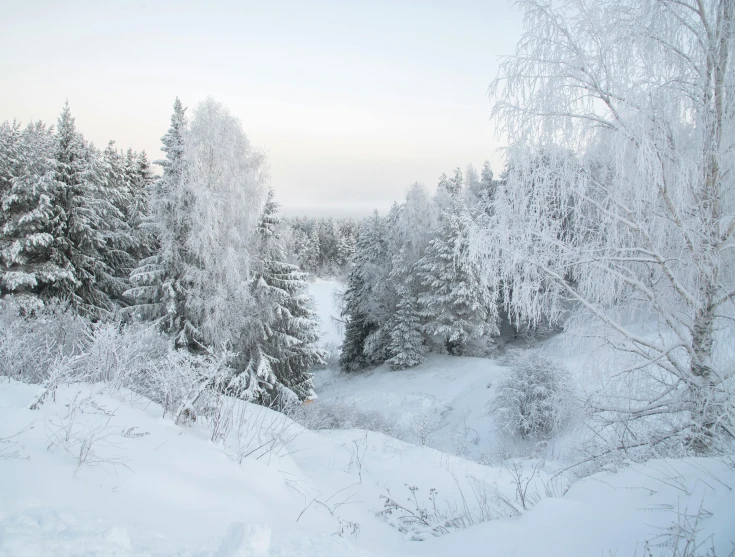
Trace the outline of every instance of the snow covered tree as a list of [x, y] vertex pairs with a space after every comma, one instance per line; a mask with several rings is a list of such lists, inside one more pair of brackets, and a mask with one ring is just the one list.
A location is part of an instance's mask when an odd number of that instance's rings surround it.
[[[526, 13], [526, 32], [513, 57], [508, 57], [492, 90], [497, 99], [493, 112], [511, 141], [510, 155], [517, 161], [537, 157], [557, 144], [571, 151], [577, 160], [573, 165], [568, 157], [550, 157], [543, 166], [516, 164], [495, 197], [493, 219], [475, 232], [477, 251], [486, 264], [488, 282], [513, 287], [509, 309], [532, 320], [544, 316], [560, 321], [571, 306], [576, 309], [573, 324], [627, 356], [613, 383], [591, 396], [589, 404], [601, 420], [597, 438], [609, 437], [609, 450], [624, 449], [629, 457], [636, 448], [685, 446], [699, 452], [715, 447], [719, 435], [735, 438], [732, 397], [728, 391], [733, 365], [730, 355], [732, 306], [735, 291], [735, 158], [735, 73], [731, 59], [734, 50], [735, 8], [731, 0], [622, 0], [614, 3], [598, 2], [521, 0]], [[568, 203], [574, 208], [574, 218], [567, 222], [570, 234], [564, 234], [557, 209]], [[651, 323], [651, 334], [644, 334], [629, 325], [631, 317]]]
[[156, 179], [151, 170], [145, 151], [138, 153], [129, 148], [125, 155], [124, 168], [127, 184], [130, 194], [130, 199], [125, 212], [125, 218], [133, 239], [133, 249], [131, 254], [136, 264], [154, 254], [156, 243], [156, 235], [152, 225], [152, 220], [148, 217], [150, 210], [149, 201]]
[[349, 263], [354, 254], [355, 250], [356, 238], [355, 229], [347, 223], [342, 223], [339, 227], [337, 233], [337, 239], [335, 259], [338, 266], [345, 268]]
[[303, 243], [300, 250], [299, 258], [301, 268], [309, 272], [316, 272], [319, 266], [320, 256], [320, 240], [317, 222], [314, 223], [308, 235], [303, 238]]
[[438, 216], [436, 207], [423, 186], [415, 183], [407, 193], [405, 201], [401, 206], [388, 231], [389, 249], [392, 256], [388, 281], [394, 291], [390, 315], [385, 325], [388, 329], [390, 341], [388, 346], [389, 364], [395, 369], [402, 369], [419, 364], [422, 360], [421, 354], [425, 351], [424, 345], [423, 320], [418, 312], [417, 298], [423, 287], [419, 278], [418, 266], [434, 234]]
[[569, 422], [572, 416], [573, 389], [570, 375], [563, 367], [537, 353], [525, 351], [515, 354], [508, 360], [511, 366], [499, 383], [494, 400], [491, 401], [491, 408], [495, 416], [498, 430], [502, 433], [524, 439], [530, 438], [543, 439], [560, 432]]
[[468, 203], [470, 209], [473, 213], [481, 215], [485, 214], [488, 215], [492, 213], [492, 204], [497, 186], [489, 161], [484, 162], [479, 180], [469, 184], [467, 189]]
[[233, 353], [232, 365], [237, 378], [227, 387], [245, 398], [256, 398], [276, 385], [271, 357], [264, 353], [253, 356], [258, 349], [258, 307], [252, 290], [253, 260], [257, 226], [265, 196], [266, 171], [264, 157], [252, 148], [237, 119], [221, 104], [209, 99], [199, 104], [191, 124], [187, 126], [184, 109], [177, 98], [169, 131], [163, 138], [167, 159], [163, 162], [164, 174], [153, 189], [150, 202], [152, 219], [156, 228], [159, 247], [156, 255], [142, 261], [130, 278], [138, 285], [127, 292], [137, 303], [135, 311], [142, 307], [150, 318], [161, 319], [164, 329], [174, 334], [178, 345], [195, 352]]
[[20, 125], [16, 122], [10, 123], [6, 121], [0, 124], [0, 196], [4, 195], [11, 186], [11, 180], [18, 174], [20, 165], [19, 154], [20, 132]]
[[12, 181], [20, 172], [20, 160], [19, 156], [20, 140], [20, 126], [15, 120], [12, 124], [6, 120], [0, 126], [0, 242], [3, 236], [3, 226], [6, 216], [1, 204], [11, 187]]
[[[187, 287], [183, 282], [184, 274], [187, 263], [186, 242], [189, 233], [193, 195], [184, 185], [184, 146], [188, 123], [185, 109], [177, 96], [169, 129], [162, 139], [162, 150], [167, 158], [155, 162], [163, 168], [163, 175], [152, 185], [148, 202], [148, 213], [139, 226], [154, 235], [157, 248], [155, 253], [140, 260], [130, 277], [131, 287], [125, 294], [131, 301], [135, 314], [140, 318], [148, 320], [160, 319], [164, 330], [178, 334], [184, 329], [187, 319], [185, 312], [185, 299]], [[186, 343], [185, 336], [179, 341]]]
[[[256, 350], [251, 350], [253, 357], [253, 366], [257, 367], [259, 358], [265, 359], [264, 365], [269, 366], [278, 384], [282, 385], [301, 401], [314, 395], [310, 369], [314, 364], [323, 363], [323, 353], [314, 345], [319, 337], [319, 327], [312, 307], [313, 301], [309, 295], [305, 275], [298, 267], [287, 262], [284, 248], [279, 233], [280, 220], [277, 214], [278, 205], [273, 198], [273, 191], [269, 190], [268, 197], [258, 227], [258, 258], [254, 280], [254, 293], [258, 306]], [[283, 400], [285, 391], [277, 389], [263, 394], [266, 403], [282, 405], [289, 404], [290, 400]]]
[[126, 228], [120, 211], [114, 203], [120, 194], [115, 184], [108, 186], [105, 174], [106, 168], [101, 156], [94, 147], [86, 144], [82, 136], [76, 129], [75, 122], [67, 102], [59, 118], [56, 133], [56, 150], [55, 154], [57, 190], [53, 205], [56, 225], [55, 233], [61, 259], [57, 264], [72, 270], [75, 278], [74, 287], [67, 283], [60, 296], [69, 299], [78, 312], [98, 317], [115, 309], [114, 297], [117, 292], [122, 290], [119, 279], [106, 259], [105, 254], [111, 242], [119, 238], [120, 231]]
[[75, 289], [76, 281], [72, 267], [62, 254], [59, 241], [60, 221], [54, 206], [58, 190], [54, 160], [56, 145], [56, 139], [51, 129], [39, 122], [30, 124], [13, 140], [15, 163], [5, 172], [9, 178], [2, 194], [1, 204], [2, 214], [2, 233], [0, 237], [0, 287], [3, 293], [26, 294], [47, 299]]
[[111, 299], [117, 303], [125, 303], [123, 293], [129, 288], [129, 276], [137, 261], [136, 257], [139, 251], [139, 238], [134, 235], [128, 221], [128, 216], [133, 200], [133, 193], [126, 171], [125, 160], [122, 154], [115, 147], [114, 141], [110, 141], [102, 156], [102, 163], [103, 183], [100, 189], [100, 194], [106, 197], [116, 211], [108, 214], [108, 228], [106, 232], [106, 245], [101, 251], [102, 258], [109, 270], [106, 290]]
[[442, 174], [439, 181], [438, 188], [445, 191], [453, 196], [457, 196], [463, 191], [464, 183], [464, 179], [460, 168], [456, 168], [452, 178], [448, 178], [446, 174]]
[[252, 319], [253, 303], [248, 284], [252, 276], [253, 254], [257, 227], [267, 192], [266, 186], [267, 176], [264, 156], [252, 147], [239, 122], [224, 105], [209, 98], [198, 105], [186, 139], [184, 187], [192, 195], [192, 203], [186, 224], [189, 228], [185, 248], [190, 260], [185, 271], [185, 279], [188, 287], [186, 308], [197, 330], [191, 330], [192, 338], [202, 337], [207, 344], [238, 347], [243, 331], [247, 329]]
[[139, 195], [149, 189], [151, 185], [156, 181], [151, 169], [145, 150], [138, 153], [129, 148], [125, 155], [124, 168], [129, 187], [133, 196]]
[[421, 330], [421, 318], [419, 314], [415, 294], [409, 287], [402, 285], [397, 287], [398, 300], [396, 313], [390, 333], [391, 340], [388, 351], [393, 355], [387, 362], [393, 370], [411, 368], [423, 362], [424, 340]]
[[343, 315], [347, 321], [340, 359], [340, 367], [346, 371], [356, 371], [363, 368], [381, 363], [386, 359], [385, 352], [387, 348], [387, 332], [382, 328], [388, 316], [380, 290], [385, 287], [385, 280], [389, 267], [389, 255], [387, 249], [384, 223], [376, 211], [362, 225], [358, 236], [353, 263], [344, 297]]
[[442, 174], [439, 180], [434, 200], [438, 208], [440, 213], [452, 210], [455, 203], [463, 194], [464, 180], [461, 170], [457, 168], [452, 178], [448, 178], [446, 174]]
[[417, 268], [418, 277], [424, 287], [418, 298], [420, 315], [426, 319], [424, 329], [440, 341], [449, 354], [461, 354], [469, 341], [498, 334], [496, 322], [497, 318], [496, 306], [492, 293], [481, 280], [479, 267], [470, 256], [468, 229], [462, 217], [462, 206], [456, 198], [452, 210], [443, 214], [442, 221]]

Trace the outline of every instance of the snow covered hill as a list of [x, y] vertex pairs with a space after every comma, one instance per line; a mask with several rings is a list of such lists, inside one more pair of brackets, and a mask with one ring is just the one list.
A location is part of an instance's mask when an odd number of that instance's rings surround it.
[[[317, 416], [325, 427], [333, 411], [351, 411], [373, 429], [307, 429], [278, 413], [234, 400], [225, 409], [234, 417], [232, 429], [200, 421], [185, 427], [174, 424], [161, 407], [126, 390], [111, 390], [104, 385], [73, 384], [62, 387], [37, 410], [27, 409], [39, 387], [11, 381], [0, 383], [0, 557], [60, 556], [325, 557], [498, 555], [507, 556], [674, 555], [666, 536], [697, 527], [703, 556], [712, 543], [718, 555], [728, 555], [735, 540], [735, 463], [724, 459], [656, 460], [590, 476], [570, 486], [564, 475], [552, 477], [560, 462], [500, 458], [486, 406], [503, 368], [496, 361], [435, 355], [417, 369], [395, 372], [382, 368], [348, 378], [329, 370], [318, 372], [319, 399], [304, 408], [304, 417]], [[332, 293], [339, 285], [324, 281], [313, 284], [322, 320], [333, 317]], [[331, 324], [322, 323], [327, 337], [338, 338]]]

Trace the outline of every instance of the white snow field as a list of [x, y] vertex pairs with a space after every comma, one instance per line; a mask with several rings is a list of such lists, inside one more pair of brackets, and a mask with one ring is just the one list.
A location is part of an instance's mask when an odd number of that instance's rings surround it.
[[[318, 372], [319, 398], [307, 409], [343, 405], [367, 416], [379, 416], [409, 443], [384, 434], [362, 430], [307, 430], [280, 414], [249, 404], [232, 401], [235, 423], [223, 442], [211, 442], [211, 424], [175, 425], [158, 405], [124, 390], [111, 391], [104, 385], [73, 384], [62, 387], [37, 410], [27, 409], [40, 387], [9, 381], [0, 385], [0, 556], [182, 556], [253, 557], [484, 556], [551, 557], [675, 555], [672, 548], [663, 546], [675, 525], [699, 528], [700, 555], [713, 546], [717, 555], [729, 555], [735, 540], [735, 463], [715, 458], [655, 460], [583, 478], [568, 489], [563, 475], [550, 479], [560, 461], [502, 460], [486, 405], [503, 368], [491, 360], [434, 356], [414, 370], [395, 372], [382, 368], [348, 378], [329, 370]], [[331, 293], [340, 285], [323, 281], [312, 284], [322, 320], [334, 314]], [[529, 478], [535, 465], [538, 469], [526, 492], [526, 511], [516, 495], [513, 473]], [[419, 517], [411, 523], [397, 507], [391, 515], [380, 515], [387, 496]], [[323, 323], [333, 342], [339, 332]]]

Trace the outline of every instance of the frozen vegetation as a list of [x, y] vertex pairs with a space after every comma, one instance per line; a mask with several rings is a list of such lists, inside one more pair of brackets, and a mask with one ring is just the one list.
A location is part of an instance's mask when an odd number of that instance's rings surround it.
[[[725, 556], [732, 550], [735, 500], [735, 462], [727, 456], [607, 462], [608, 471], [556, 474], [579, 456], [576, 448], [585, 431], [571, 426], [544, 442], [506, 435], [502, 419], [488, 409], [515, 361], [432, 355], [421, 366], [398, 372], [382, 366], [364, 374], [346, 375], [331, 369], [316, 372], [317, 400], [287, 415], [230, 397], [221, 398], [195, 422], [177, 425], [163, 405], [123, 385], [118, 368], [108, 380], [60, 385], [35, 410], [29, 408], [44, 389], [7, 378], [0, 386], [0, 455], [3, 474], [0, 484], [0, 555], [174, 555], [229, 556], [331, 555], [431, 556], [483, 554], [489, 546], [501, 555], [675, 555], [695, 538], [699, 556], [712, 549]], [[589, 349], [574, 351], [551, 341], [529, 350], [567, 364], [577, 385], [595, 358]], [[316, 298], [329, 303], [341, 284], [322, 280], [312, 285]], [[119, 359], [129, 366], [131, 357], [100, 344], [107, 361]], [[339, 311], [330, 303], [317, 309], [322, 319]]]

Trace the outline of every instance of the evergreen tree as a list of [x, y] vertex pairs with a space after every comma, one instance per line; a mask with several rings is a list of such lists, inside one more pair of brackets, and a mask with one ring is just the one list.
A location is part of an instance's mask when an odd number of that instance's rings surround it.
[[114, 207], [115, 212], [107, 216], [109, 220], [106, 238], [106, 246], [102, 253], [104, 262], [109, 270], [108, 281], [105, 289], [110, 297], [118, 304], [125, 304], [123, 293], [130, 287], [129, 278], [131, 271], [137, 262], [137, 255], [139, 250], [138, 238], [132, 234], [132, 230], [128, 221], [128, 216], [133, 200], [132, 189], [126, 173], [125, 159], [116, 148], [112, 140], [103, 153], [103, 163], [104, 181], [101, 192]]
[[61, 230], [58, 212], [54, 208], [59, 188], [54, 161], [56, 141], [52, 131], [39, 122], [29, 124], [18, 137], [12, 139], [14, 164], [7, 164], [11, 159], [6, 159], [4, 172], [7, 180], [3, 190], [0, 208], [2, 212], [2, 233], [0, 237], [0, 287], [3, 293], [27, 294], [47, 298], [73, 291], [76, 285], [73, 268], [61, 251], [64, 239], [57, 236]]
[[[268, 198], [258, 228], [259, 252], [258, 270], [254, 282], [261, 317], [258, 321], [259, 337], [255, 360], [263, 359], [271, 369], [278, 384], [282, 385], [302, 400], [313, 396], [312, 376], [308, 371], [314, 364], [323, 363], [323, 352], [314, 346], [319, 337], [318, 326], [312, 306], [313, 302], [309, 295], [304, 273], [296, 266], [286, 262], [286, 255], [278, 231], [280, 220], [277, 214], [278, 205], [273, 198], [273, 191], [269, 189]], [[272, 391], [265, 396], [271, 402], [283, 404], [288, 400], [272, 400], [274, 395]], [[277, 395], [283, 396], [282, 390]]]
[[[152, 255], [142, 258], [130, 276], [132, 287], [125, 294], [133, 303], [135, 314], [140, 318], [148, 320], [160, 319], [165, 331], [179, 334], [185, 327], [185, 303], [186, 287], [183, 282], [188, 228], [186, 224], [192, 200], [190, 194], [183, 190], [182, 184], [184, 171], [184, 148], [187, 125], [186, 110], [177, 96], [169, 129], [161, 140], [166, 158], [155, 162], [163, 168], [163, 174], [151, 188], [147, 218], [142, 220], [139, 226], [146, 227], [154, 235], [157, 251]], [[130, 173], [136, 173], [132, 167]]]
[[105, 256], [109, 244], [124, 227], [121, 214], [115, 204], [118, 193], [114, 187], [107, 187], [105, 173], [106, 169], [100, 155], [93, 146], [88, 146], [77, 129], [67, 102], [62, 112], [57, 125], [55, 162], [56, 166], [57, 195], [54, 205], [56, 216], [56, 235], [59, 243], [61, 260], [54, 263], [72, 269], [76, 280], [73, 290], [68, 283], [60, 294], [71, 301], [79, 312], [97, 317], [115, 308], [113, 297], [120, 288], [120, 283]]
[[495, 184], [489, 161], [485, 161], [479, 177], [471, 165], [468, 168], [465, 175], [465, 193], [467, 206], [474, 215], [480, 212], [486, 212], [491, 205], [494, 194]]
[[421, 330], [421, 318], [419, 314], [415, 295], [409, 287], [402, 285], [397, 287], [398, 300], [397, 309], [390, 333], [391, 340], [388, 351], [393, 354], [388, 363], [392, 369], [397, 370], [413, 367], [423, 362], [423, 346], [424, 342]]
[[480, 197], [481, 197], [491, 203], [494, 197], [496, 187], [496, 183], [494, 181], [494, 176], [489, 161], [485, 161], [481, 173], [481, 178], [479, 183], [480, 189]]
[[[0, 124], [0, 199], [9, 190], [13, 177], [17, 176], [19, 172], [20, 162], [19, 154], [20, 142], [20, 126], [14, 121], [12, 124], [6, 121]], [[2, 220], [0, 221], [1, 226]]]
[[0, 243], [4, 235], [3, 227], [6, 217], [5, 212], [2, 208], [2, 201], [8, 193], [12, 185], [12, 181], [20, 172], [20, 159], [19, 155], [20, 143], [20, 127], [18, 123], [5, 121], [0, 126]]
[[[348, 277], [348, 285], [344, 295], [344, 308], [342, 314], [346, 321], [345, 333], [341, 347], [339, 362], [341, 370], [348, 372], [357, 371], [370, 365], [364, 354], [365, 338], [378, 327], [369, 320], [362, 306], [362, 301], [369, 286], [362, 275], [360, 267], [361, 263], [360, 258], [356, 254], [354, 265]], [[357, 249], [360, 249], [360, 240], [358, 236]]]
[[317, 222], [314, 223], [308, 235], [303, 240], [303, 244], [299, 258], [301, 268], [312, 273], [316, 272], [319, 266], [320, 254], [320, 240]]
[[463, 175], [460, 168], [456, 168], [453, 177], [449, 178], [443, 173], [440, 179], [438, 186], [439, 189], [444, 191], [453, 196], [458, 196], [463, 191], [464, 183]]
[[130, 195], [130, 199], [125, 212], [125, 218], [133, 240], [133, 248], [131, 254], [136, 264], [142, 260], [149, 257], [155, 253], [157, 237], [152, 220], [149, 216], [150, 210], [149, 201], [156, 179], [151, 170], [145, 151], [138, 153], [129, 148], [125, 156], [124, 167], [127, 185]]
[[354, 254], [356, 239], [353, 229], [345, 224], [342, 224], [338, 229], [337, 233], [336, 254], [336, 262], [339, 267], [345, 267], [351, 260]]
[[340, 359], [340, 367], [346, 371], [355, 371], [381, 362], [375, 346], [370, 346], [370, 340], [377, 338], [384, 317], [379, 297], [375, 295], [379, 282], [378, 277], [384, 277], [387, 253], [383, 222], [376, 211], [363, 224], [357, 239], [353, 266], [348, 277], [348, 282], [344, 297], [344, 307], [342, 315], [347, 321]]
[[391, 280], [392, 262], [392, 255], [396, 250], [395, 238], [401, 212], [399, 204], [395, 202], [384, 219], [379, 220], [378, 225], [375, 229], [380, 235], [382, 241], [373, 244], [368, 251], [370, 263], [366, 268], [366, 277], [370, 280], [371, 288], [371, 294], [368, 307], [368, 318], [378, 326], [366, 337], [363, 351], [366, 358], [372, 366], [383, 362], [389, 358], [390, 332], [395, 318], [397, 301], [396, 288], [396, 282]]
[[449, 354], [461, 354], [469, 341], [488, 335], [497, 335], [496, 306], [489, 289], [482, 284], [477, 266], [469, 258], [468, 230], [463, 221], [459, 202], [455, 201], [452, 211], [444, 213], [441, 225], [418, 266], [419, 279], [425, 289], [419, 296], [419, 314], [426, 319], [425, 331], [440, 340]]
[[450, 212], [457, 201], [462, 197], [464, 184], [464, 179], [461, 171], [458, 167], [450, 179], [446, 174], [442, 174], [439, 180], [434, 201], [440, 215], [445, 212]]

